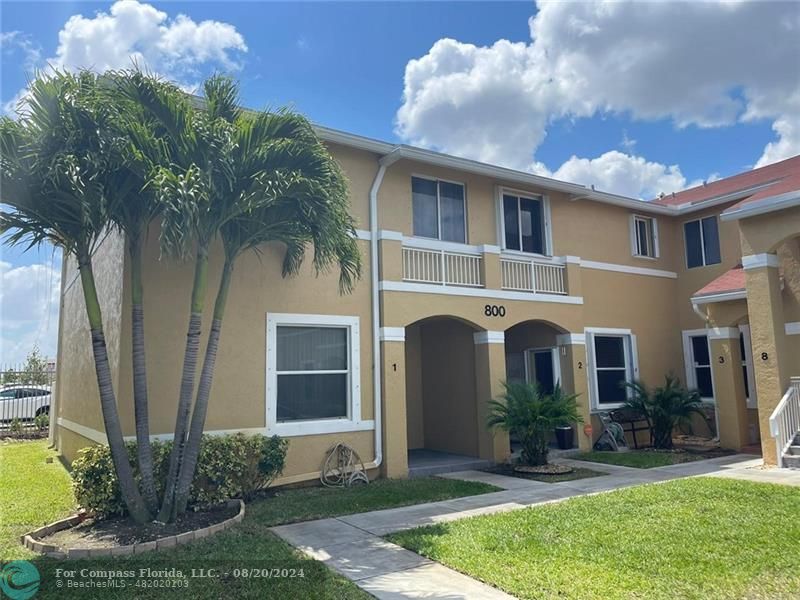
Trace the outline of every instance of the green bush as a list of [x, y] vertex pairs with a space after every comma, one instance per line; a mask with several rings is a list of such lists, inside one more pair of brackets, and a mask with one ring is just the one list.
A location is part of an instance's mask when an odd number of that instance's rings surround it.
[[[288, 441], [276, 436], [234, 434], [219, 436], [203, 435], [195, 476], [190, 493], [190, 504], [200, 505], [209, 504], [232, 498], [248, 499], [257, 491], [266, 487], [283, 471]], [[105, 517], [125, 514], [125, 507], [121, 497], [109, 449], [105, 444], [80, 449], [78, 458], [72, 464], [73, 483], [77, 502], [80, 506], [96, 516]], [[158, 494], [162, 493], [167, 472], [172, 442], [155, 442], [151, 443]], [[136, 463], [136, 442], [130, 442], [125, 445], [138, 481], [138, 469]]]
[[14, 417], [12, 420], [9, 427], [11, 433], [16, 434], [22, 433], [23, 428], [22, 421], [18, 418]]
[[49, 426], [49, 415], [46, 413], [41, 413], [35, 416], [34, 422], [37, 429], [41, 431], [47, 429]]

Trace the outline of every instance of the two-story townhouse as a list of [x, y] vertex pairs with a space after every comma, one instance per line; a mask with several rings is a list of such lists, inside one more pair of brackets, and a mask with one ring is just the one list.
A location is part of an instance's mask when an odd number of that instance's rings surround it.
[[[334, 275], [314, 276], [310, 267], [296, 278], [282, 280], [278, 248], [265, 247], [262, 256], [243, 256], [234, 274], [207, 421], [209, 433], [239, 431], [278, 434], [290, 439], [286, 470], [278, 484], [317, 479], [325, 452], [336, 442], [347, 442], [358, 451], [372, 473], [401, 478], [424, 463], [414, 462], [424, 449], [480, 460], [503, 461], [510, 452], [509, 438], [486, 429], [487, 402], [501, 392], [502, 380], [533, 379], [547, 389], [558, 383], [578, 395], [583, 418], [595, 427], [577, 430], [578, 447], [589, 448], [599, 431], [596, 413], [618, 407], [626, 394], [619, 382], [641, 379], [655, 385], [669, 372], [684, 374], [716, 407], [722, 445], [738, 449], [760, 438], [765, 445], [765, 460], [776, 461], [769, 418], [789, 387], [789, 375], [799, 375], [800, 326], [797, 239], [800, 234], [800, 209], [788, 199], [726, 191], [725, 180], [650, 202], [603, 193], [588, 187], [319, 127], [319, 133], [349, 177], [352, 211], [361, 225], [357, 233], [364, 257], [364, 277], [351, 295], [337, 296]], [[144, 268], [151, 430], [155, 438], [169, 438], [176, 404], [192, 266], [158, 260], [158, 231], [150, 231]], [[54, 440], [68, 460], [84, 445], [105, 441], [75, 265], [66, 260], [63, 269]], [[125, 435], [133, 436], [127, 260], [122, 239], [109, 235], [94, 258], [106, 322], [107, 338]], [[771, 185], [781, 185], [800, 168], [800, 157], [746, 174], [752, 177], [769, 170]], [[730, 299], [716, 292], [730, 279], [740, 280], [743, 271], [747, 290]], [[221, 248], [212, 251], [210, 281], [220, 276]], [[780, 213], [742, 213], [777, 206]], [[774, 237], [773, 220], [781, 225], [781, 235]], [[788, 191], [797, 199], [800, 184]]]

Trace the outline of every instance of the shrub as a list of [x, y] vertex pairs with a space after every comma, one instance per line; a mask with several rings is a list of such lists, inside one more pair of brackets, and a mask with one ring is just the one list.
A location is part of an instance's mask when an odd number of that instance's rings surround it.
[[47, 429], [49, 426], [49, 415], [46, 413], [40, 413], [34, 418], [34, 423], [37, 429], [41, 431]]
[[16, 417], [12, 419], [9, 427], [11, 434], [22, 434], [23, 429], [22, 421]]
[[[255, 492], [268, 486], [283, 471], [288, 442], [276, 436], [234, 434], [219, 436], [203, 436], [195, 476], [190, 493], [190, 504], [199, 505], [211, 504], [231, 498], [249, 499]], [[126, 514], [125, 506], [121, 497], [108, 445], [97, 445], [82, 449], [72, 465], [73, 484], [78, 505], [100, 518]], [[172, 442], [155, 442], [151, 443], [158, 494], [162, 494], [167, 472]], [[138, 482], [139, 476], [136, 461], [136, 442], [130, 442], [125, 445]]]
[[645, 417], [653, 433], [653, 447], [660, 449], [669, 449], [673, 448], [672, 433], [677, 426], [689, 423], [692, 413], [704, 416], [701, 397], [698, 391], [685, 388], [676, 377], [670, 374], [666, 376], [664, 385], [651, 390], [641, 381], [624, 384], [632, 391], [624, 407], [640, 413]]
[[559, 384], [550, 395], [543, 394], [536, 383], [506, 383], [504, 394], [499, 401], [495, 400], [490, 401], [490, 412], [487, 426], [503, 429], [516, 436], [522, 444], [521, 459], [525, 465], [547, 465], [549, 436], [556, 426], [581, 422], [576, 400], [577, 394], [565, 394]]

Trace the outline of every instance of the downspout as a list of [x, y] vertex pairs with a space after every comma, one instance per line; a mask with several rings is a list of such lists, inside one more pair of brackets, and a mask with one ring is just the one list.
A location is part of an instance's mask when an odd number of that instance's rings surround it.
[[378, 468], [382, 463], [383, 456], [382, 447], [382, 411], [381, 402], [382, 396], [381, 373], [380, 336], [380, 324], [381, 320], [379, 296], [379, 265], [378, 194], [387, 168], [400, 158], [398, 147], [391, 152], [381, 157], [378, 161], [379, 167], [372, 184], [369, 195], [370, 235], [370, 254], [372, 337], [373, 363], [374, 421], [374, 434], [375, 456], [374, 461], [365, 468]]
[[692, 308], [695, 313], [702, 319], [704, 323], [706, 328], [708, 328], [710, 322], [710, 318], [707, 312], [703, 312], [696, 303], [692, 302]]

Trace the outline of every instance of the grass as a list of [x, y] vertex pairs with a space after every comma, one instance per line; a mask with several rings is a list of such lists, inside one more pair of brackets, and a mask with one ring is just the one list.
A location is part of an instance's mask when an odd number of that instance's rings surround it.
[[[0, 541], [0, 560], [27, 559], [35, 564], [41, 575], [41, 586], [36, 599], [86, 598], [101, 593], [104, 599], [153, 598], [172, 598], [176, 593], [190, 595], [195, 600], [226, 598], [274, 598], [365, 599], [370, 597], [348, 580], [336, 574], [321, 563], [306, 557], [269, 531], [273, 525], [490, 492], [497, 489], [490, 485], [443, 479], [387, 480], [345, 490], [310, 488], [281, 491], [248, 505], [245, 520], [238, 526], [205, 540], [178, 548], [130, 557], [58, 561], [30, 553], [18, 543], [20, 534], [68, 514], [75, 509], [69, 476], [57, 459], [50, 465], [45, 462], [47, 457], [56, 457], [44, 441], [0, 443], [0, 521], [3, 525]], [[140, 569], [165, 570], [175, 568], [183, 575], [158, 578], [165, 587], [136, 587], [136, 581], [145, 582], [155, 578], [123, 578], [126, 587], [107, 587], [92, 591], [82, 588], [70, 588], [68, 581], [90, 581], [85, 577], [56, 577], [57, 568], [99, 571], [133, 570], [138, 576]], [[234, 569], [283, 569], [282, 577], [234, 577]], [[201, 569], [215, 569], [218, 577], [190, 577], [193, 568], [198, 575]], [[93, 581], [106, 581], [101, 577]]]
[[594, 451], [582, 453], [570, 458], [579, 460], [614, 465], [648, 469], [711, 458], [701, 453], [687, 452], [664, 452], [631, 450], [626, 452]]
[[534, 598], [606, 599], [629, 598], [667, 599], [800, 598], [800, 579], [791, 540], [800, 539], [800, 491], [792, 487], [712, 478], [693, 478], [620, 490], [613, 493], [575, 498], [564, 502], [400, 532], [389, 536], [390, 540], [523, 599]]
[[[0, 443], [0, 559], [26, 558], [32, 555], [19, 544], [19, 536], [43, 524], [54, 521], [75, 509], [70, 477], [59, 461], [55, 452], [48, 450], [46, 440], [38, 441], [9, 441]], [[51, 464], [45, 461], [52, 458]]]
[[410, 505], [499, 491], [497, 487], [484, 483], [431, 477], [406, 480], [378, 480], [365, 486], [360, 486], [344, 490], [318, 487], [279, 491], [264, 500], [248, 505], [247, 510], [259, 522], [276, 525]]

